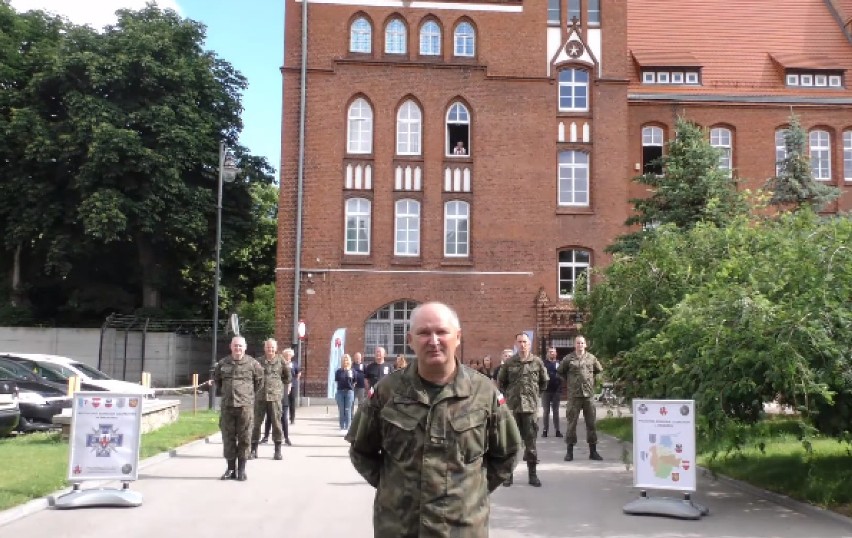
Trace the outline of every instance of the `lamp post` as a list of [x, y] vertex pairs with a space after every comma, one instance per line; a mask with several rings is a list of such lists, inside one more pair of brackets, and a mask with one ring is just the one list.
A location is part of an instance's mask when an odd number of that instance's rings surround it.
[[235, 179], [238, 172], [232, 155], [228, 152], [224, 141], [220, 141], [219, 148], [218, 187], [216, 222], [215, 263], [214, 289], [213, 296], [213, 316], [212, 349], [210, 375], [209, 400], [209, 409], [214, 409], [214, 390], [213, 375], [218, 358], [217, 343], [218, 345], [219, 299], [220, 268], [221, 234], [222, 204], [223, 194], [223, 181], [231, 182]]

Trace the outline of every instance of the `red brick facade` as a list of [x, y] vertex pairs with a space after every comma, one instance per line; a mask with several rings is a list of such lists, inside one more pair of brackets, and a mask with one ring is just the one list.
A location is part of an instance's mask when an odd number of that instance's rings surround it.
[[[345, 352], [374, 352], [365, 348], [367, 319], [383, 306], [404, 301], [442, 300], [456, 308], [462, 321], [464, 361], [509, 348], [517, 331], [534, 330], [536, 351], [557, 338], [561, 346], [581, 326], [569, 298], [559, 299], [559, 252], [574, 249], [589, 252], [591, 268], [609, 263], [604, 248], [621, 232], [631, 209], [628, 199], [640, 193], [630, 180], [642, 158], [641, 127], [652, 122], [670, 131], [678, 113], [709, 127], [724, 123], [734, 131], [733, 161], [739, 177], [766, 178], [774, 167], [774, 130], [788, 121], [789, 103], [694, 103], [633, 98], [639, 68], [629, 54], [627, 1], [602, 0], [599, 23], [589, 23], [584, 10], [576, 35], [567, 20], [567, 2], [561, 2], [561, 23], [548, 25], [548, 2], [438, 2], [427, 4], [378, 0], [364, 4], [309, 2], [299, 301], [298, 315], [308, 326], [305, 362], [308, 394], [325, 394], [330, 339], [336, 328], [347, 328]], [[282, 341], [293, 342], [299, 166], [299, 133], [303, 3], [289, 0], [286, 7], [286, 41], [283, 77], [282, 159], [277, 282], [277, 334]], [[849, 104], [842, 107], [818, 105], [797, 109], [806, 128], [819, 124], [833, 132], [835, 181], [847, 191], [839, 205], [848, 211], [852, 197], [843, 178], [842, 131], [852, 127]], [[557, 184], [559, 151], [575, 150], [589, 156], [588, 205], [559, 205]], [[444, 205], [452, 200], [469, 203], [469, 253], [461, 257], [444, 255]], [[345, 254], [346, 202], [354, 197], [370, 202], [370, 243], [368, 255]], [[405, 199], [419, 202], [419, 256], [395, 256], [395, 202]], [[559, 71], [569, 66], [589, 72], [588, 111], [559, 112]], [[347, 153], [349, 108], [356, 99], [365, 99], [372, 111], [371, 153]], [[397, 155], [397, 112], [410, 99], [422, 113], [420, 155]], [[455, 102], [469, 110], [469, 156], [447, 156], [446, 113]], [[407, 28], [406, 54], [384, 53], [387, 22], [400, 17]], [[350, 27], [362, 16], [373, 28], [370, 53], [350, 53]], [[420, 56], [419, 33], [425, 21], [435, 21], [441, 31], [440, 56]], [[454, 30], [460, 22], [470, 23], [475, 32], [473, 57], [455, 57]], [[565, 56], [568, 39], [583, 45]], [[419, 169], [419, 190], [413, 178]]]

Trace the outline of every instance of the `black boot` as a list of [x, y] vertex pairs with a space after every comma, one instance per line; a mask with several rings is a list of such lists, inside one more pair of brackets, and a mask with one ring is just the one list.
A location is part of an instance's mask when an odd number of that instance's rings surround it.
[[564, 458], [564, 461], [573, 461], [574, 457], [573, 453], [573, 449], [574, 445], [572, 444], [568, 444], [567, 446], [567, 450], [566, 454]]
[[249, 457], [249, 459], [257, 459], [258, 455], [258, 443], [256, 442], [252, 442]]
[[529, 484], [535, 487], [541, 487], [541, 482], [537, 476], [536, 469], [536, 462], [527, 462], [529, 477]]
[[232, 459], [227, 461], [227, 469], [225, 473], [221, 476], [221, 480], [227, 480], [236, 478], [235, 465], [236, 461]]
[[542, 431], [542, 437], [545, 438], [548, 436], [548, 432], [546, 429]]
[[597, 452], [596, 448], [596, 444], [589, 443], [589, 447], [590, 451], [589, 458], [590, 460], [594, 460], [599, 461], [603, 460], [602, 456]]
[[557, 430], [554, 437], [561, 438], [563, 437], [563, 433], [562, 435], [561, 431]]
[[279, 441], [277, 441], [273, 444], [275, 444], [275, 450], [273, 458], [275, 460], [281, 460], [282, 458], [281, 447], [282, 443]]
[[510, 474], [508, 478], [504, 481], [502, 485], [505, 487], [510, 487], [513, 483], [513, 475]]
[[237, 474], [236, 480], [241, 481], [247, 481], [247, 475], [245, 470], [246, 466], [246, 459], [239, 459], [238, 461]]

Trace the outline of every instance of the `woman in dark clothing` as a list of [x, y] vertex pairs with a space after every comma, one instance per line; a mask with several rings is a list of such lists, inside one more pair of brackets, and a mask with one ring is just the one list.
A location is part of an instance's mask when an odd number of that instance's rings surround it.
[[340, 433], [346, 435], [351, 424], [352, 414], [352, 405], [354, 398], [354, 391], [357, 381], [357, 377], [361, 373], [352, 368], [351, 357], [347, 354], [342, 355], [342, 367], [338, 369], [335, 374], [336, 391], [335, 398], [338, 407], [339, 417]]

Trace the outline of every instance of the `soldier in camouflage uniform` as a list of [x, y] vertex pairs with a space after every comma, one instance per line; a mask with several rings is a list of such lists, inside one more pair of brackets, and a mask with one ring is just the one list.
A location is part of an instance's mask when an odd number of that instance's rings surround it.
[[566, 440], [567, 452], [564, 461], [572, 461], [574, 456], [573, 451], [574, 446], [577, 442], [577, 423], [580, 411], [582, 410], [587, 432], [587, 441], [589, 445], [589, 458], [593, 460], [603, 460], [596, 448], [597, 441], [596, 424], [596, 413], [593, 399], [594, 393], [595, 375], [602, 373], [602, 368], [598, 360], [593, 354], [586, 352], [586, 341], [583, 335], [577, 335], [575, 339], [575, 351], [564, 357], [557, 370], [557, 374], [567, 381], [568, 397], [566, 410], [567, 422]]
[[263, 369], [257, 361], [245, 353], [246, 343], [243, 337], [235, 336], [230, 343], [231, 355], [220, 360], [215, 367], [213, 378], [221, 398], [220, 418], [219, 423], [223, 441], [224, 453], [228, 467], [222, 479], [236, 479], [242, 481], [246, 480], [245, 466], [249, 453], [254, 412], [255, 392], [261, 388], [263, 381]]
[[512, 471], [521, 439], [513, 418], [490, 380], [460, 363], [454, 354], [462, 336], [457, 316], [446, 304], [426, 303], [412, 311], [408, 343], [417, 357], [406, 368], [392, 373], [374, 387], [358, 410], [345, 440], [351, 443], [350, 456], [354, 467], [376, 490], [374, 505], [374, 536], [379, 538], [488, 537], [489, 496]]
[[[536, 441], [538, 428], [537, 423], [537, 412], [539, 405], [539, 394], [547, 388], [549, 378], [546, 367], [540, 357], [530, 354], [530, 338], [524, 333], [520, 333], [515, 337], [519, 351], [501, 366], [498, 375], [498, 386], [506, 395], [507, 404], [512, 411], [524, 442], [525, 449], [523, 459], [528, 464], [529, 484], [540, 488], [541, 482], [537, 475], [536, 468], [538, 460], [537, 455]], [[512, 486], [511, 474], [502, 485]]]
[[290, 369], [282, 357], [277, 355], [277, 341], [270, 338], [264, 342], [265, 357], [260, 362], [263, 372], [263, 386], [256, 394], [250, 459], [257, 458], [257, 452], [260, 436], [260, 430], [266, 416], [270, 415], [274, 448], [274, 460], [282, 460], [281, 447], [283, 438], [281, 417], [282, 413], [282, 399], [291, 381], [291, 373]]

